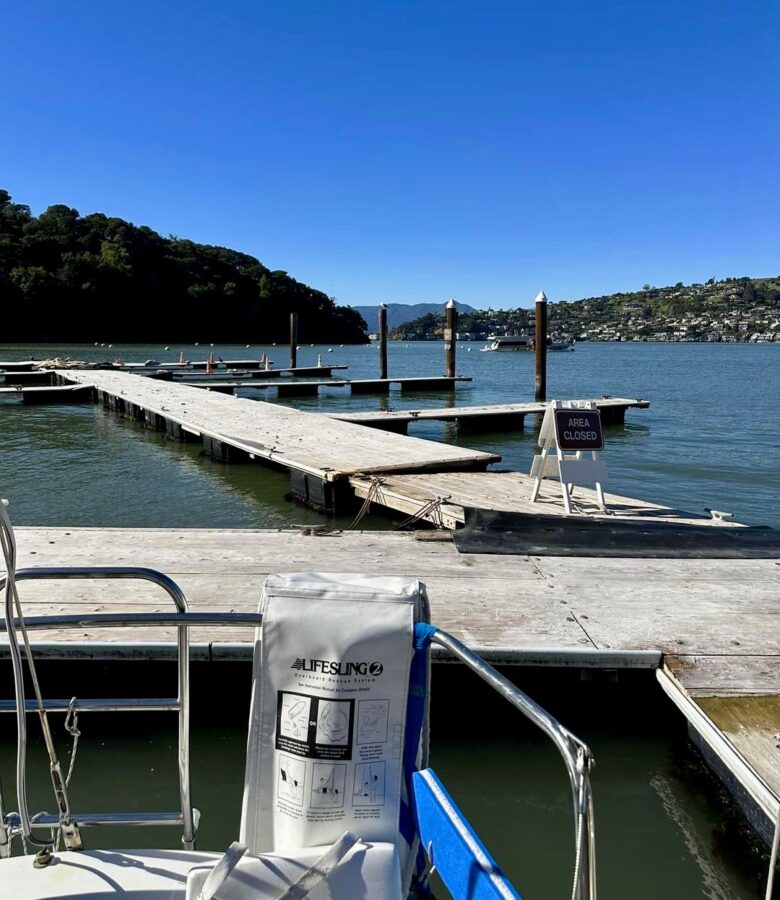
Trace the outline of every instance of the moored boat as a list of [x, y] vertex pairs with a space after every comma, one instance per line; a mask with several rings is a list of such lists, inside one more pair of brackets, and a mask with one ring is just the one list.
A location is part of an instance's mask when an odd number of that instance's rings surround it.
[[[521, 335], [489, 335], [487, 339], [488, 343], [481, 351], [485, 352], [505, 352], [528, 351], [533, 352], [535, 348], [535, 340], [533, 336], [520, 334]], [[554, 340], [548, 337], [546, 350], [554, 352], [565, 352], [574, 350], [574, 341], [568, 341]]]

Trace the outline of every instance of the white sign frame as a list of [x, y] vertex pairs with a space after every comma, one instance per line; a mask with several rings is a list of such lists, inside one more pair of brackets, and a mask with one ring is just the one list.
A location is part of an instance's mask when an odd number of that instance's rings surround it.
[[[555, 422], [555, 410], [562, 409], [598, 410], [594, 401], [561, 401], [551, 400], [545, 411], [538, 441], [541, 452], [534, 457], [530, 474], [534, 480], [530, 498], [531, 502], [536, 502], [541, 488], [542, 480], [546, 477], [556, 477], [560, 479], [564, 507], [566, 514], [573, 514], [571, 500], [575, 484], [595, 484], [598, 504], [603, 512], [608, 513], [603, 486], [607, 479], [607, 468], [605, 463], [599, 459], [599, 451], [577, 451], [572, 455], [565, 455], [558, 444]], [[583, 458], [585, 452], [591, 453], [591, 459]], [[551, 451], [555, 451], [555, 455], [551, 455]]]

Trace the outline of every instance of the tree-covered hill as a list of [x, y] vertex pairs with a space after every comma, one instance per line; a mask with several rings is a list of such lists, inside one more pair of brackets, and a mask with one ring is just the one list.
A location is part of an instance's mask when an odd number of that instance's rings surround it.
[[331, 297], [290, 277], [285, 271], [270, 271], [254, 257], [225, 248], [200, 244], [174, 237], [165, 238], [151, 229], [97, 212], [84, 216], [66, 205], [53, 205], [36, 217], [27, 206], [13, 202], [8, 192], [0, 189], [0, 342], [29, 341], [85, 342], [90, 341], [134, 342], [193, 341], [257, 343], [287, 340], [289, 333], [289, 313], [299, 312], [299, 339], [303, 342], [367, 343], [364, 321], [354, 309], [337, 305]]
[[[548, 304], [549, 332], [563, 339], [606, 341], [639, 341], [780, 342], [780, 278], [740, 278], [713, 279], [702, 284], [676, 285], [659, 288], [647, 284], [639, 291]], [[459, 317], [458, 332], [481, 340], [489, 333], [515, 333], [532, 328], [535, 310], [526, 308], [500, 310], [488, 309]], [[429, 339], [443, 334], [443, 316], [429, 315], [399, 327], [391, 335], [398, 339]]]

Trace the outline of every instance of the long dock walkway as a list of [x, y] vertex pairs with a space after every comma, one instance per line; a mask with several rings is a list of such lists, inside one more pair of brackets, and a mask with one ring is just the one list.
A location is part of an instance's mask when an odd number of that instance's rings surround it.
[[275, 389], [280, 397], [287, 396], [316, 396], [322, 389], [347, 388], [354, 394], [389, 394], [392, 385], [397, 385], [401, 391], [434, 392], [452, 391], [461, 383], [470, 382], [472, 378], [465, 376], [412, 376], [383, 379], [363, 379], [315, 381], [301, 380], [267, 383], [254, 379], [191, 379], [183, 378], [177, 382], [213, 391], [230, 394], [239, 389]]
[[186, 364], [173, 363], [161, 365], [136, 364], [125, 366], [106, 365], [102, 367], [76, 366], [61, 370], [39, 367], [27, 369], [12, 368], [4, 369], [0, 366], [0, 377], [6, 385], [45, 385], [54, 384], [58, 377], [57, 371], [84, 371], [129, 372], [140, 375], [155, 375], [162, 372], [172, 379], [205, 381], [226, 380], [240, 382], [258, 380], [278, 379], [282, 376], [291, 378], [310, 377], [330, 378], [334, 370], [346, 370], [348, 365], [322, 365], [287, 368], [261, 368], [233, 370], [222, 364], [213, 371], [201, 371], [205, 366], [194, 368]]
[[[147, 566], [167, 573], [183, 587], [193, 611], [255, 612], [265, 575], [279, 571], [352, 572], [418, 576], [428, 587], [433, 621], [496, 663], [607, 669], [655, 668], [659, 679], [702, 742], [747, 793], [767, 824], [780, 806], [780, 761], [775, 734], [780, 730], [780, 617], [777, 612], [780, 570], [776, 560], [673, 560], [460, 554], [446, 533], [432, 533], [340, 532], [307, 534], [300, 531], [58, 528], [18, 528], [18, 566], [93, 565]], [[83, 614], [124, 609], [135, 612], [169, 612], [167, 597], [147, 583], [77, 581], [51, 582], [20, 581], [19, 589], [26, 615]], [[68, 633], [34, 632], [40, 655], [56, 659], [140, 659], [173, 658], [175, 628], [114, 630], [85, 627]], [[250, 659], [254, 647], [251, 628], [193, 628], [193, 657], [212, 661]]]
[[208, 453], [220, 459], [245, 458], [264, 460], [315, 480], [302, 485], [293, 480], [293, 489], [304, 493], [316, 505], [320, 505], [317, 490], [357, 472], [383, 472], [483, 468], [500, 459], [497, 455], [404, 436], [383, 434], [375, 430], [275, 404], [240, 398], [234, 398], [167, 381], [158, 381], [118, 372], [59, 370], [60, 380], [93, 387], [105, 405], [181, 440], [200, 439]]
[[[452, 407], [412, 410], [344, 412], [326, 413], [333, 418], [405, 434], [410, 424], [421, 421], [436, 421], [453, 422], [462, 430], [470, 432], [492, 430], [523, 430], [526, 415], [543, 415], [548, 404], [541, 402]], [[604, 397], [593, 401], [601, 413], [602, 423], [607, 425], [624, 423], [626, 411], [631, 408], [646, 409], [651, 405], [648, 400]]]

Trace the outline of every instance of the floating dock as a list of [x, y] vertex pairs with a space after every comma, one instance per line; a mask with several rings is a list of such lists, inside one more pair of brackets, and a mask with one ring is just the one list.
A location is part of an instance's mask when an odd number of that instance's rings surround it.
[[[65, 370], [58, 370], [51, 368], [32, 368], [33, 364], [22, 364], [30, 368], [14, 368], [9, 364], [0, 364], [0, 374], [7, 385], [55, 384], [58, 371], [72, 372], [77, 371], [93, 372], [104, 371], [130, 372], [140, 375], [156, 375], [162, 373], [172, 379], [190, 379], [201, 381], [228, 379], [236, 382], [257, 379], [273, 379], [285, 376], [293, 378], [300, 377], [331, 377], [333, 370], [346, 370], [348, 365], [323, 365], [273, 369], [257, 368], [250, 370], [231, 371], [226, 366], [216, 367], [216, 371], [209, 372], [196, 370], [184, 364], [171, 364], [148, 366], [141, 364], [126, 366], [118, 366], [69, 368]], [[10, 366], [6, 370], [2, 366]]]
[[[753, 814], [753, 823], [765, 836], [779, 813], [780, 787], [777, 742], [780, 684], [780, 618], [777, 613], [780, 571], [777, 560], [673, 560], [484, 555], [459, 552], [448, 533], [336, 532], [187, 529], [17, 528], [18, 567], [72, 565], [146, 566], [168, 573], [185, 591], [192, 611], [256, 612], [265, 575], [281, 571], [355, 572], [419, 577], [428, 587], [434, 621], [496, 664], [570, 667], [616, 670], [631, 668], [655, 669], [658, 680], [689, 722], [691, 733], [729, 786]], [[83, 615], [125, 609], [136, 612], [168, 612], [168, 598], [147, 583], [76, 581], [24, 581], [18, 585], [26, 616]], [[176, 628], [98, 629], [85, 622], [84, 627], [70, 632], [34, 632], [37, 656], [65, 660], [143, 660], [175, 657]], [[222, 629], [192, 628], [193, 658], [213, 661], [250, 660], [253, 650], [252, 628], [232, 626]]]
[[[565, 516], [560, 483], [552, 480], [543, 481], [537, 502], [530, 501], [533, 478], [520, 472], [431, 473], [421, 474], [410, 473], [369, 476], [361, 474], [350, 476], [350, 483], [358, 497], [365, 499], [370, 496], [373, 504], [408, 516], [428, 509], [421, 518], [445, 528], [454, 529], [465, 524], [468, 509], [490, 510], [531, 516]], [[707, 525], [733, 527], [724, 522], [719, 525], [706, 513], [697, 514], [654, 503], [604, 492], [608, 510], [605, 514], [598, 505], [596, 492], [589, 488], [576, 486], [571, 503], [580, 515], [596, 520], [674, 523], [678, 525]]]
[[347, 479], [349, 475], [361, 472], [435, 471], [484, 468], [501, 459], [497, 455], [404, 436], [381, 433], [376, 430], [275, 404], [240, 398], [232, 398], [183, 384], [149, 379], [121, 372], [60, 370], [57, 374], [60, 380], [91, 387], [104, 405], [181, 441], [201, 440], [208, 455], [221, 460], [260, 460], [291, 471], [293, 493], [317, 508], [335, 509], [339, 504], [341, 491], [351, 493]]
[[[112, 364], [107, 368], [123, 371], [137, 371], [141, 369], [162, 369], [176, 371], [191, 369], [206, 369], [210, 367], [216, 370], [232, 369], [259, 370], [265, 371], [265, 361], [261, 359], [234, 359], [232, 360], [218, 360], [210, 362], [206, 360], [183, 362], [160, 362], [151, 366], [147, 363], [134, 363]], [[328, 369], [348, 369], [347, 364], [336, 364], [329, 366], [300, 367], [296, 369], [281, 369], [273, 370], [282, 372], [307, 371], [313, 372], [317, 370]], [[5, 365], [0, 362], [0, 370]]]
[[[472, 381], [471, 377], [461, 376], [414, 376], [382, 379], [365, 379], [314, 381], [291, 381], [283, 383], [264, 384], [254, 379], [239, 380], [233, 379], [207, 381], [200, 379], [194, 380], [180, 379], [179, 383], [227, 394], [232, 394], [238, 389], [277, 389], [279, 397], [296, 396], [316, 396], [322, 389], [348, 388], [352, 394], [389, 394], [392, 385], [396, 385], [401, 391], [434, 392], [454, 391], [458, 384]], [[336, 415], [332, 418], [342, 418]]]
[[[406, 433], [410, 424], [423, 421], [439, 421], [453, 423], [462, 431], [474, 432], [483, 431], [506, 431], [523, 430], [526, 416], [543, 414], [547, 407], [546, 403], [536, 402], [457, 407], [412, 410], [340, 412], [326, 414], [334, 418], [398, 433]], [[651, 405], [648, 400], [604, 397], [592, 401], [600, 412], [603, 425], [624, 424], [626, 411], [631, 408], [646, 409]]]

